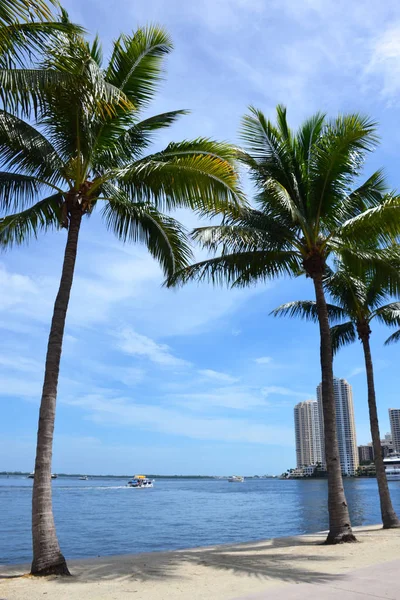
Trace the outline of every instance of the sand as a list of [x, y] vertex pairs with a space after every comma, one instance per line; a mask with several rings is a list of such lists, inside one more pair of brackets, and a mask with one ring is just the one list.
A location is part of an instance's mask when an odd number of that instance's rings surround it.
[[324, 533], [287, 538], [280, 538], [253, 543], [208, 547], [181, 551], [110, 557], [67, 561], [74, 577], [66, 578], [57, 577], [35, 578], [25, 574], [29, 569], [28, 565], [0, 567], [0, 600], [120, 600], [125, 599], [178, 600], [182, 599], [199, 600], [230, 600], [243, 597], [258, 597], [261, 592], [274, 594], [281, 590], [284, 598], [288, 592], [290, 597], [295, 584], [317, 584], [332, 581], [335, 576], [346, 574], [358, 569], [400, 559], [400, 530], [384, 531], [379, 526], [355, 528], [359, 543], [334, 546], [321, 545], [325, 537]]

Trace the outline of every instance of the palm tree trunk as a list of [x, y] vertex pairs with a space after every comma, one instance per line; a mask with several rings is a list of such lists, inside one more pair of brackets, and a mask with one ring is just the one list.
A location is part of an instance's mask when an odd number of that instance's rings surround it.
[[380, 434], [377, 410], [373, 366], [369, 340], [370, 332], [366, 331], [360, 335], [364, 351], [367, 378], [368, 394], [368, 402], [371, 434], [373, 444], [374, 458], [380, 501], [383, 528], [396, 528], [400, 527], [400, 522], [393, 508], [387, 481], [385, 467], [383, 460], [380, 438]]
[[344, 491], [337, 435], [336, 418], [336, 411], [333, 380], [333, 364], [328, 313], [323, 286], [321, 273], [313, 273], [313, 279], [316, 297], [316, 305], [320, 330], [320, 349], [322, 380], [322, 397], [324, 432], [325, 454], [328, 476], [328, 496], [329, 532], [325, 543], [332, 544], [355, 541], [356, 539], [352, 532], [348, 508]]
[[68, 235], [60, 284], [55, 303], [48, 343], [44, 379], [39, 418], [32, 502], [32, 520], [33, 560], [30, 572], [35, 575], [62, 574], [69, 575], [66, 561], [60, 550], [55, 528], [52, 506], [51, 472], [53, 439], [59, 371], [65, 322], [73, 278], [82, 213], [80, 209], [74, 209], [71, 214]]

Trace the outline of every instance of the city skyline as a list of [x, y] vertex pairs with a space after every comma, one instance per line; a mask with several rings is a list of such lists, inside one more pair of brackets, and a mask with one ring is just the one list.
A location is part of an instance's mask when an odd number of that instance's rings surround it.
[[[321, 463], [326, 468], [325, 455], [322, 396], [322, 387], [320, 383], [317, 387], [317, 400], [309, 400], [301, 402], [295, 405], [294, 410], [295, 437], [296, 443], [296, 457], [297, 469]], [[334, 377], [334, 389], [336, 408], [336, 420], [340, 460], [343, 474], [354, 475], [359, 465], [359, 451], [357, 445], [357, 437], [355, 424], [352, 387], [345, 379]]]

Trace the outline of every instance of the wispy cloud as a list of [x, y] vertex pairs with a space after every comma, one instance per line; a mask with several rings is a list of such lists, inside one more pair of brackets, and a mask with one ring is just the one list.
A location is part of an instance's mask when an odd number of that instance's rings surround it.
[[238, 381], [238, 378], [232, 376], [226, 373], [220, 372], [213, 370], [207, 369], [197, 371], [199, 374], [207, 379], [223, 383], [234, 383]]
[[271, 364], [273, 359], [271, 359], [273, 358], [268, 356], [264, 356], [255, 359], [255, 362], [260, 365], [264, 365]]
[[158, 406], [136, 403], [124, 397], [105, 398], [98, 395], [86, 395], [79, 398], [64, 399], [64, 403], [84, 409], [88, 412], [88, 418], [98, 423], [112, 423], [130, 427], [134, 425], [143, 428], [184, 437], [203, 440], [216, 440], [228, 442], [240, 441], [258, 444], [277, 444], [292, 447], [293, 443], [293, 433], [291, 427], [273, 426], [261, 424], [248, 419], [216, 418], [192, 416], [186, 412]]
[[365, 367], [360, 366], [352, 369], [346, 377], [346, 379], [349, 379], [358, 375], [362, 373], [365, 373]]
[[309, 397], [310, 394], [302, 392], [288, 388], [279, 386], [269, 386], [262, 388], [262, 394], [266, 397], [273, 395], [278, 395], [298, 397]]
[[126, 327], [119, 332], [118, 336], [117, 347], [125, 353], [143, 357], [161, 366], [184, 367], [190, 366], [190, 363], [173, 355], [168, 345], [164, 344], [159, 344], [152, 339], [144, 335], [139, 334], [130, 328]]

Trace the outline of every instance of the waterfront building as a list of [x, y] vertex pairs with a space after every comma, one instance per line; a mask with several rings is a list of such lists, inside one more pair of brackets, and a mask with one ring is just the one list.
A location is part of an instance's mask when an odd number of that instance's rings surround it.
[[[334, 391], [336, 410], [336, 421], [340, 460], [343, 474], [352, 476], [355, 475], [359, 464], [356, 436], [352, 391], [351, 385], [344, 379], [334, 377]], [[319, 408], [320, 428], [322, 447], [323, 464], [326, 465], [325, 460], [324, 435], [322, 397], [322, 385], [317, 386], [317, 395]]]
[[296, 446], [296, 454], [297, 468], [300, 469], [322, 462], [322, 450], [320, 430], [320, 421], [318, 407], [318, 402], [315, 400], [309, 400], [298, 403], [294, 408], [294, 418]]
[[374, 454], [372, 446], [372, 444], [367, 444], [369, 445], [362, 445], [358, 446], [358, 451], [359, 463], [362, 463], [373, 462], [374, 458]]
[[391, 433], [386, 433], [384, 439], [381, 439], [382, 456], [385, 458], [387, 457], [394, 452], [393, 441]]
[[391, 429], [391, 433], [393, 445], [393, 450], [398, 453], [400, 453], [400, 409], [395, 409], [389, 408], [389, 417]]

